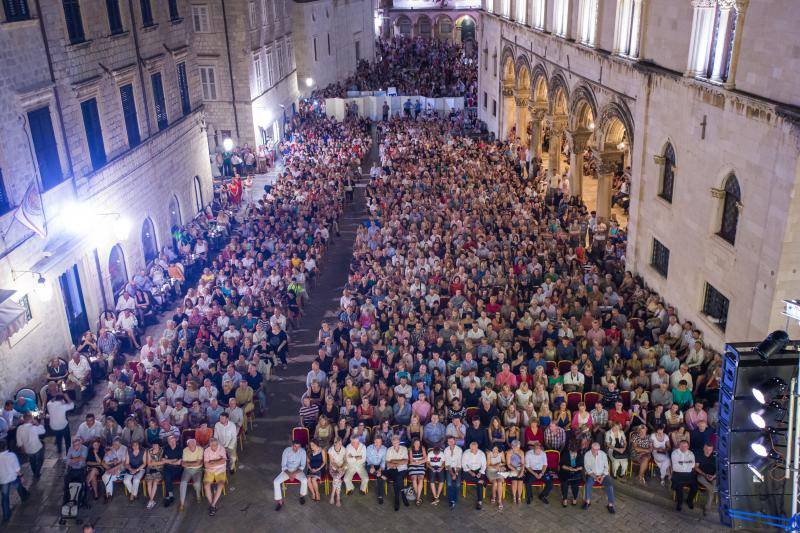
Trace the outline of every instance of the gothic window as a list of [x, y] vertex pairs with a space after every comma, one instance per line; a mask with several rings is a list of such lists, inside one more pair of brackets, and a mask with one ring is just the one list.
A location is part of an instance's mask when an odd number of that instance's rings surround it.
[[531, 19], [531, 25], [536, 28], [543, 30], [545, 26], [545, 4], [546, 0], [532, 0]]
[[725, 183], [723, 199], [723, 208], [720, 228], [718, 235], [733, 245], [735, 241], [739, 217], [739, 211], [741, 204], [741, 193], [737, 178], [733, 175], [730, 175]]
[[553, 34], [563, 37], [567, 37], [568, 24], [569, 18], [569, 6], [570, 0], [554, 0], [553, 23]]
[[515, 4], [516, 10], [515, 19], [518, 23], [523, 24], [527, 24], [527, 2], [524, 0], [517, 0]]

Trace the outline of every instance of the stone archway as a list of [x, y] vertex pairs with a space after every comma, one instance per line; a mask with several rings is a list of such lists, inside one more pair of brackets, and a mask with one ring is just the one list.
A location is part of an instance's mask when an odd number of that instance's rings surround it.
[[416, 35], [424, 38], [428, 39], [432, 38], [433, 32], [433, 28], [431, 20], [427, 15], [420, 15], [416, 22]]
[[477, 47], [476, 41], [477, 31], [477, 27], [475, 19], [469, 15], [464, 15], [456, 20], [455, 24], [454, 41], [465, 45], [471, 42], [473, 46]]
[[630, 173], [630, 164], [633, 140], [633, 126], [632, 115], [624, 102], [612, 102], [604, 107], [600, 114], [596, 144], [599, 151], [597, 205], [597, 216], [607, 220], [612, 214], [612, 199], [615, 175]]
[[413, 25], [411, 19], [405, 15], [401, 15], [395, 19], [393, 26], [393, 32], [395, 36], [399, 36], [412, 37]]
[[545, 123], [545, 117], [548, 111], [549, 89], [547, 75], [544, 68], [541, 64], [534, 67], [532, 74], [532, 84], [531, 97], [529, 101], [529, 111], [530, 121], [528, 125], [529, 135], [529, 145], [533, 156], [540, 157], [542, 153], [542, 144], [544, 135]]
[[441, 15], [436, 18], [433, 33], [435, 38], [442, 41], [448, 41], [452, 42], [454, 37], [454, 25], [452, 19], [447, 15]]
[[516, 73], [513, 55], [508, 50], [503, 53], [502, 69], [502, 140], [514, 139], [517, 135], [516, 126], [516, 102], [514, 96], [514, 91], [516, 84]]
[[[570, 195], [582, 197], [588, 192], [593, 200], [596, 196], [596, 183], [592, 180], [596, 178], [596, 164], [594, 160], [596, 154], [595, 133], [596, 128], [597, 106], [596, 99], [592, 90], [588, 85], [582, 84], [573, 90], [570, 106], [569, 120], [567, 137], [570, 148], [570, 162], [569, 183]], [[588, 190], [584, 185], [588, 185]]]
[[552, 76], [548, 90], [549, 100], [549, 108], [548, 127], [545, 140], [548, 151], [548, 173], [551, 188], [558, 188], [563, 169], [567, 163], [564, 159], [563, 150], [566, 142], [565, 133], [568, 125], [569, 107], [569, 90], [567, 82], [561, 73], [557, 73]]

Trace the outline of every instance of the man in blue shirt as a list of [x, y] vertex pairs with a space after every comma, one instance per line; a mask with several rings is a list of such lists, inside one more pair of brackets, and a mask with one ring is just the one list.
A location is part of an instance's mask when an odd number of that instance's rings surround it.
[[385, 469], [385, 460], [387, 449], [382, 443], [382, 436], [376, 435], [372, 444], [367, 447], [366, 452], [366, 465], [369, 475], [374, 476], [376, 480], [378, 504], [383, 504], [385, 493], [385, 478], [382, 473]]
[[400, 394], [397, 398], [397, 403], [393, 407], [393, 413], [395, 424], [407, 426], [410, 422], [412, 413], [411, 405], [406, 402], [406, 397]]
[[428, 448], [436, 446], [444, 449], [446, 428], [439, 420], [438, 414], [434, 413], [431, 416], [431, 421], [424, 426], [423, 431], [423, 442]]
[[282, 485], [284, 481], [290, 480], [295, 480], [300, 482], [300, 496], [299, 500], [301, 505], [305, 505], [305, 497], [307, 493], [307, 479], [305, 473], [306, 462], [307, 458], [305, 449], [302, 448], [300, 441], [293, 440], [292, 445], [283, 451], [281, 463], [281, 471], [274, 480], [273, 485], [276, 504], [275, 510], [280, 511], [283, 505]]

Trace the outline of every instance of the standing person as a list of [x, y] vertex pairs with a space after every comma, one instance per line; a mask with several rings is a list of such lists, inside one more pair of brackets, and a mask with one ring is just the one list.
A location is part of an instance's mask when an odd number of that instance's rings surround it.
[[182, 449], [178, 444], [178, 440], [176, 436], [172, 434], [168, 436], [166, 445], [163, 449], [164, 453], [164, 481], [167, 495], [164, 501], [164, 507], [169, 507], [175, 500], [173, 487], [175, 482], [181, 480], [183, 467], [181, 465], [183, 453]]
[[352, 434], [351, 438], [351, 442], [346, 449], [346, 468], [344, 477], [344, 481], [346, 489], [346, 494], [350, 494], [354, 490], [353, 477], [358, 474], [360, 481], [360, 490], [362, 494], [366, 494], [367, 492], [369, 478], [366, 469], [366, 447], [361, 443], [357, 434]]
[[342, 479], [344, 475], [346, 466], [346, 450], [342, 443], [341, 438], [336, 437], [332, 447], [328, 450], [329, 466], [329, 472], [331, 479], [332, 488], [330, 500], [330, 504], [334, 504], [338, 507], [341, 507], [341, 493]]
[[455, 509], [457, 503], [461, 480], [462, 460], [463, 452], [461, 448], [456, 445], [454, 436], [447, 437], [447, 446], [443, 453], [444, 463], [446, 474], [446, 489], [451, 511]]
[[198, 446], [196, 440], [192, 438], [187, 440], [186, 446], [182, 452], [182, 459], [181, 464], [183, 468], [180, 484], [180, 496], [179, 511], [185, 510], [185, 502], [188, 482], [191, 481], [195, 491], [197, 500], [200, 501], [202, 488], [203, 456], [203, 451], [202, 447]]
[[486, 456], [484, 452], [478, 448], [477, 442], [473, 441], [462, 455], [462, 463], [463, 477], [464, 481], [474, 483], [476, 492], [476, 509], [482, 509], [483, 501], [483, 493], [486, 481], [485, 475], [487, 465]]
[[387, 478], [392, 480], [394, 495], [394, 510], [398, 511], [401, 497], [405, 506], [410, 506], [405, 492], [403, 489], [405, 477], [408, 470], [409, 454], [408, 449], [400, 444], [400, 436], [395, 434], [392, 437], [392, 446], [386, 451], [386, 467], [385, 474]]
[[713, 504], [713, 496], [716, 491], [717, 465], [717, 455], [712, 444], [704, 444], [702, 455], [697, 459], [697, 463], [694, 469], [698, 485], [706, 489], [706, 502], [703, 511], [704, 517], [710, 511]]
[[45, 428], [40, 423], [37, 417], [35, 419], [29, 411], [22, 416], [23, 423], [17, 428], [16, 437], [16, 443], [18, 448], [27, 454], [34, 479], [38, 479], [41, 475], [41, 471], [44, 459], [44, 448], [42, 443], [40, 437], [45, 434]]
[[307, 493], [308, 483], [305, 473], [307, 459], [307, 455], [299, 440], [293, 440], [291, 446], [285, 448], [282, 454], [281, 465], [281, 473], [274, 479], [273, 486], [276, 504], [275, 511], [281, 511], [283, 504], [282, 485], [284, 481], [291, 480], [298, 480], [300, 483], [300, 496], [299, 501], [301, 505], [305, 505], [305, 497]]
[[8, 449], [8, 443], [4, 440], [0, 440], [0, 495], [2, 499], [2, 524], [9, 522], [11, 516], [10, 495], [12, 489], [16, 489], [20, 498], [23, 502], [28, 499], [29, 493], [21, 482], [23, 478], [19, 461], [16, 455]]
[[[218, 502], [222, 494], [227, 478], [226, 472], [227, 454], [225, 449], [216, 438], [211, 438], [208, 446], [203, 453], [203, 459], [204, 473], [203, 480], [204, 490], [209, 506], [209, 516], [215, 516]], [[212, 485], [216, 485], [215, 486], [212, 493]]]
[[607, 511], [612, 514], [615, 514], [614, 499], [614, 491], [609, 470], [609, 462], [606, 453], [601, 450], [599, 442], [593, 442], [589, 451], [585, 453], [583, 460], [586, 477], [585, 486], [585, 498], [583, 506], [583, 510], [588, 510], [591, 504], [591, 489], [594, 484], [600, 485], [604, 490], [608, 499]]
[[63, 394], [57, 394], [54, 398], [47, 403], [46, 407], [49, 417], [50, 427], [54, 434], [55, 438], [55, 442], [58, 454], [61, 455], [63, 450], [69, 449], [71, 438], [69, 424], [66, 413], [74, 408], [74, 403], [66, 399]]
[[695, 469], [698, 465], [695, 459], [694, 453], [689, 448], [689, 442], [684, 440], [679, 443], [678, 449], [673, 450], [671, 455], [672, 465], [672, 487], [675, 492], [676, 502], [676, 511], [682, 511], [683, 500], [684, 496], [683, 491], [685, 487], [689, 487], [689, 492], [687, 501], [687, 505], [690, 509], [694, 508], [694, 499], [698, 489], [697, 482], [695, 478]]
[[383, 473], [386, 468], [385, 458], [387, 450], [383, 443], [382, 437], [379, 434], [374, 437], [373, 443], [368, 446], [366, 450], [366, 465], [368, 470], [368, 474], [375, 477], [378, 503], [383, 505], [385, 493], [385, 477]]

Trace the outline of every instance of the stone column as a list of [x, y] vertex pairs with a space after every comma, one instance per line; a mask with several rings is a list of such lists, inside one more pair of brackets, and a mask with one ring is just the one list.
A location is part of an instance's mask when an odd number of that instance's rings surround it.
[[570, 194], [573, 196], [582, 196], [583, 160], [583, 153], [586, 148], [588, 140], [592, 132], [579, 130], [568, 133], [568, 137], [571, 149], [569, 178], [570, 182]]
[[532, 155], [536, 157], [540, 156], [542, 140], [542, 122], [546, 113], [546, 110], [541, 108], [531, 108], [529, 105], [529, 112], [533, 126], [529, 141], [529, 145]]
[[527, 128], [528, 120], [528, 98], [524, 96], [515, 95], [516, 113], [517, 135], [520, 139], [520, 146], [527, 146], [528, 140]]
[[600, 162], [598, 170], [598, 178], [597, 201], [596, 209], [598, 217], [607, 221], [611, 213], [611, 202], [614, 173], [623, 155], [621, 151], [605, 151], [600, 156]]
[[501, 124], [500, 135], [502, 140], [509, 140], [511, 128], [515, 125], [514, 122], [516, 118], [516, 109], [514, 108], [515, 113], [513, 121], [508, 112], [509, 106], [509, 102], [513, 99], [514, 93], [512, 86], [503, 86], [502, 90], [501, 109]]
[[553, 119], [553, 124], [551, 130], [549, 149], [548, 171], [551, 182], [551, 187], [558, 187], [558, 182], [560, 174], [562, 143], [562, 137], [566, 124], [565, 120], [559, 117]]

